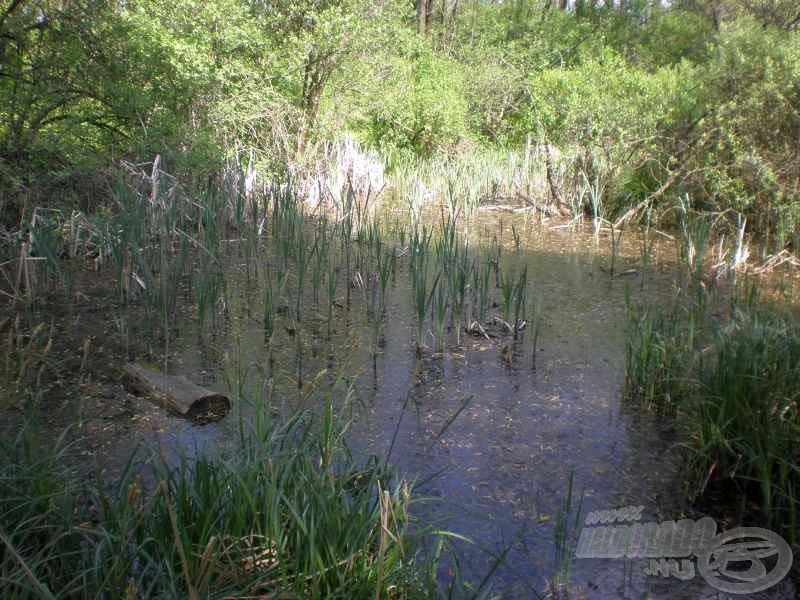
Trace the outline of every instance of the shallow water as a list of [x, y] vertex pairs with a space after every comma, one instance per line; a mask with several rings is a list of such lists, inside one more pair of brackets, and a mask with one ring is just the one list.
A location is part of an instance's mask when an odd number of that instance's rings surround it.
[[[352, 377], [358, 398], [348, 441], [356, 454], [388, 456], [399, 475], [415, 482], [417, 493], [427, 500], [416, 504], [412, 513], [420, 523], [459, 533], [475, 543], [456, 541], [463, 576], [479, 582], [503, 553], [505, 558], [491, 578], [491, 587], [511, 598], [528, 598], [542, 592], [555, 570], [554, 539], [557, 517], [572, 478], [575, 497], [582, 497], [582, 512], [644, 504], [643, 522], [682, 518], [680, 466], [671, 436], [655, 418], [630, 412], [620, 401], [625, 359], [626, 297], [667, 302], [675, 286], [674, 244], [665, 238], [657, 243], [643, 286], [638, 237], [624, 236], [616, 272], [637, 269], [635, 274], [611, 278], [606, 271], [610, 261], [608, 237], [524, 225], [520, 219], [491, 216], [474, 225], [473, 248], [497, 235], [504, 244], [503, 261], [526, 266], [535, 296], [541, 299], [544, 317], [534, 367], [530, 331], [516, 346], [508, 336], [489, 340], [462, 334], [460, 346], [451, 331], [444, 353], [426, 352], [418, 359], [414, 345], [415, 330], [407, 259], [398, 259], [396, 276], [390, 283], [380, 351], [374, 359], [365, 291], [353, 289], [351, 310], [335, 307], [333, 340], [327, 341], [327, 295], [323, 289], [318, 307], [306, 289], [303, 325], [290, 334], [286, 319], [278, 318], [272, 368], [261, 323], [262, 290], [245, 276], [242, 262], [232, 249], [228, 271], [228, 318], [220, 317], [216, 328], [200, 327], [190, 310], [179, 322], [170, 369], [207, 386], [224, 390], [239, 386], [246, 395], [258, 397], [271, 380], [272, 401], [277, 411], [305, 403], [296, 384], [299, 357], [304, 385], [324, 368], [323, 382], [332, 382], [336, 374]], [[698, 576], [690, 582], [644, 576], [644, 561], [586, 559], [573, 562], [570, 580], [588, 597], [714, 598], [714, 590]], [[129, 408], [138, 422], [128, 432], [174, 456], [216, 448], [237, 433], [236, 413], [218, 424], [199, 426], [163, 415], [159, 410], [138, 403]], [[129, 438], [103, 441], [112, 452], [130, 449]], [[520, 249], [514, 247], [510, 228], [513, 221], [522, 233]], [[770, 591], [765, 598], [794, 593], [785, 584]], [[516, 350], [510, 361], [503, 357], [509, 348]], [[794, 278], [779, 282], [793, 288]], [[345, 297], [342, 281], [336, 297]]]

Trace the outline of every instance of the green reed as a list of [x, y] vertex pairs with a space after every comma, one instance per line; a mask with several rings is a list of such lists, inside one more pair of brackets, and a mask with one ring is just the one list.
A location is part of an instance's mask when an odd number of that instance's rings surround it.
[[480, 262], [476, 260], [473, 264], [473, 288], [475, 297], [473, 302], [474, 308], [477, 312], [474, 317], [481, 322], [486, 321], [489, 304], [489, 285], [492, 269], [492, 265], [488, 257]]
[[[28, 423], [0, 445], [0, 572], [3, 578], [3, 597], [12, 600], [40, 598], [123, 598], [156, 597], [187, 598], [265, 596], [375, 598], [434, 598], [435, 586], [427, 586], [424, 573], [437, 567], [424, 561], [416, 549], [422, 532], [410, 534], [408, 512], [413, 489], [375, 464], [354, 460], [342, 442], [351, 410], [335, 410], [330, 396], [319, 420], [304, 411], [278, 423], [262, 401], [252, 407], [259, 416], [252, 425], [242, 423], [241, 434], [230, 450], [170, 466], [154, 456], [132, 456], [120, 479], [113, 484], [88, 481], [66, 465], [75, 448], [69, 442], [69, 428], [56, 440], [48, 439], [36, 423]], [[133, 467], [146, 459], [153, 484], [145, 486]]]
[[460, 346], [461, 328], [461, 322], [464, 310], [469, 279], [470, 268], [469, 255], [465, 246], [459, 257], [449, 278], [450, 286], [450, 296], [452, 304], [451, 311], [452, 324], [456, 334], [456, 344]]
[[541, 298], [538, 298], [535, 303], [533, 313], [530, 320], [532, 329], [531, 336], [532, 370], [536, 370], [536, 366], [538, 347], [538, 342], [540, 334], [543, 317], [543, 304]]
[[525, 312], [527, 289], [527, 266], [526, 264], [514, 287], [512, 298], [513, 302], [513, 330], [514, 340], [518, 339], [519, 334], [523, 325], [521, 317]]
[[212, 324], [216, 324], [217, 306], [224, 296], [226, 287], [225, 277], [219, 265], [209, 260], [202, 260], [199, 268], [194, 271], [192, 277], [192, 286], [198, 310], [198, 318], [201, 329], [210, 312], [212, 319]]
[[791, 312], [759, 301], [757, 292], [752, 288], [737, 293], [727, 313], [720, 317], [717, 298], [698, 300], [694, 294], [683, 293], [668, 309], [641, 307], [631, 309], [632, 321], [627, 348], [625, 397], [638, 405], [672, 417], [687, 448], [688, 477], [691, 494], [702, 493], [709, 481], [734, 483], [761, 507], [763, 514], [772, 524], [788, 531], [798, 509], [797, 494], [800, 481], [796, 449], [800, 441], [800, 385], [800, 320]]
[[377, 379], [377, 357], [380, 352], [379, 349], [381, 345], [381, 333], [383, 322], [383, 311], [381, 308], [382, 296], [379, 295], [378, 282], [378, 273], [370, 277], [370, 306], [369, 311], [371, 330], [371, 338], [373, 365], [373, 375]]
[[514, 306], [515, 296], [518, 280], [516, 273], [511, 269], [501, 269], [500, 282], [501, 307], [503, 318], [509, 323], [511, 323]]
[[336, 299], [336, 294], [338, 279], [338, 273], [339, 271], [334, 258], [331, 256], [328, 263], [329, 268], [327, 278], [328, 311], [327, 318], [327, 337], [330, 341], [332, 332], [333, 310]]
[[241, 241], [242, 254], [245, 260], [246, 275], [248, 282], [251, 280], [251, 271], [255, 274], [257, 270], [256, 258], [258, 254], [260, 243], [260, 239], [265, 223], [265, 218], [262, 214], [262, 207], [258, 198], [254, 197], [245, 198], [247, 212], [247, 216], [242, 226], [243, 227]]
[[512, 224], [512, 237], [514, 245], [515, 250], [520, 251], [521, 249], [521, 235], [514, 224]]
[[351, 294], [353, 271], [353, 223], [352, 211], [348, 210], [339, 227], [340, 248], [344, 258], [345, 282], [345, 302], [348, 312], [351, 306]]
[[264, 275], [262, 284], [264, 292], [264, 300], [263, 325], [265, 340], [270, 341], [274, 333], [275, 325], [275, 296], [270, 265], [266, 263], [263, 268]]
[[296, 319], [298, 323], [302, 321], [302, 307], [303, 293], [307, 271], [319, 247], [317, 242], [309, 249], [306, 239], [306, 235], [301, 226], [296, 234], [294, 254], [297, 268], [296, 307]]
[[412, 301], [414, 309], [416, 322], [416, 344], [417, 354], [419, 355], [424, 347], [425, 325], [429, 309], [433, 300], [433, 296], [438, 286], [441, 272], [438, 273], [432, 285], [429, 285], [428, 278], [428, 254], [426, 252], [419, 255], [411, 262], [412, 294]]
[[326, 217], [321, 217], [318, 222], [315, 231], [314, 249], [311, 251], [314, 258], [312, 269], [312, 288], [313, 300], [315, 304], [319, 304], [320, 299], [319, 294], [328, 261], [329, 248], [328, 231], [328, 221]]
[[555, 573], [548, 583], [549, 591], [556, 597], [561, 597], [560, 593], [570, 582], [574, 550], [583, 524], [581, 520], [583, 500], [586, 495], [582, 492], [575, 500], [574, 479], [574, 472], [570, 472], [566, 493], [556, 516], [553, 536]]
[[682, 274], [688, 273], [692, 284], [696, 286], [702, 282], [704, 271], [704, 259], [712, 231], [713, 224], [707, 216], [694, 213], [690, 207], [691, 203], [687, 195], [679, 198], [676, 208], [680, 235], [676, 239], [679, 264], [683, 267]]
[[610, 230], [611, 256], [611, 261], [609, 270], [609, 274], [612, 278], [616, 273], [616, 267], [620, 250], [622, 237], [624, 232], [624, 224], [618, 225], [612, 222], [609, 222]]
[[[67, 302], [71, 302], [73, 294], [71, 273], [60, 257], [65, 248], [62, 233], [61, 215], [60, 211], [45, 211], [41, 209], [35, 209], [30, 223], [28, 235], [30, 246], [29, 254], [31, 258], [26, 259], [26, 265], [20, 265], [21, 268], [34, 268], [33, 263], [44, 263], [44, 275], [49, 279], [61, 284]], [[35, 290], [28, 290], [29, 297], [35, 297]], [[35, 285], [35, 275], [28, 280]]]
[[492, 245], [490, 252], [489, 262], [493, 268], [495, 277], [495, 286], [497, 289], [501, 288], [501, 267], [502, 245], [496, 236], [493, 239]]
[[426, 263], [431, 243], [433, 232], [424, 225], [420, 228], [416, 227], [412, 229], [409, 241], [410, 265], [412, 270], [416, 267], [416, 263], [421, 260]]
[[442, 210], [440, 225], [440, 235], [435, 242], [436, 252], [443, 268], [447, 271], [452, 270], [453, 264], [458, 255], [458, 235], [457, 224], [459, 216], [458, 208], [446, 212]]
[[642, 270], [640, 284], [641, 289], [644, 289], [645, 284], [648, 277], [653, 255], [654, 242], [653, 229], [651, 223], [651, 207], [648, 206], [645, 212], [645, 223], [641, 234], [640, 255]]
[[378, 262], [377, 266], [378, 274], [378, 278], [380, 286], [381, 304], [381, 314], [385, 313], [387, 301], [387, 289], [390, 276], [395, 270], [396, 256], [394, 250], [388, 250], [378, 254]]
[[431, 294], [432, 300], [432, 310], [437, 348], [437, 352], [443, 352], [445, 344], [445, 327], [449, 301], [449, 289], [447, 285], [441, 281], [442, 272], [440, 271], [437, 275]]

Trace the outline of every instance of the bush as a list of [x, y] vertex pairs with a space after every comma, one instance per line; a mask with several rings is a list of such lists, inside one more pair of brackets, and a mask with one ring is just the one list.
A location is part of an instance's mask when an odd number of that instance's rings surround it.
[[459, 64], [433, 52], [427, 44], [418, 40], [411, 40], [409, 51], [402, 56], [391, 59], [386, 68], [387, 74], [381, 85], [372, 88], [361, 121], [357, 125], [363, 132], [363, 137], [387, 156], [397, 159], [416, 157], [428, 157], [438, 150], [446, 149], [453, 146], [461, 139], [468, 136], [468, 107], [465, 95], [465, 81]]

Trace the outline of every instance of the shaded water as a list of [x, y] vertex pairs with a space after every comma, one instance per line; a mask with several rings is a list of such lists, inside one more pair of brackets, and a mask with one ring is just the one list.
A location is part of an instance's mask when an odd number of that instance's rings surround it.
[[[219, 318], [217, 327], [198, 327], [195, 314], [183, 315], [169, 368], [204, 385], [221, 389], [240, 388], [243, 394], [260, 398], [266, 386], [277, 410], [307, 403], [296, 382], [306, 385], [324, 368], [323, 385], [342, 375], [352, 378], [357, 396], [348, 442], [355, 453], [389, 458], [399, 475], [416, 482], [417, 493], [427, 500], [413, 507], [417, 521], [466, 536], [475, 543], [456, 541], [463, 575], [476, 583], [493, 568], [499, 554], [505, 557], [491, 579], [491, 586], [511, 598], [530, 598], [541, 592], [556, 569], [554, 539], [557, 516], [572, 477], [575, 495], [583, 498], [581, 512], [644, 504], [643, 521], [681, 518], [686, 514], [681, 502], [680, 466], [671, 436], [656, 419], [627, 411], [620, 398], [625, 358], [626, 296], [664, 302], [671, 296], [675, 279], [673, 242], [658, 243], [643, 286], [638, 238], [625, 237], [616, 271], [636, 268], [636, 275], [609, 278], [608, 241], [585, 234], [543, 229], [526, 230], [521, 250], [512, 247], [509, 224], [490, 219], [474, 229], [483, 233], [470, 242], [475, 247], [495, 236], [507, 242], [502, 261], [527, 266], [534, 296], [541, 299], [544, 317], [534, 368], [530, 332], [515, 345], [510, 336], [488, 339], [462, 334], [458, 347], [451, 331], [445, 353], [426, 352], [418, 359], [414, 346], [415, 328], [407, 260], [400, 258], [389, 291], [379, 350], [374, 357], [365, 290], [353, 289], [351, 310], [336, 306], [332, 340], [327, 340], [327, 296], [323, 289], [319, 306], [306, 289], [304, 320], [299, 328], [278, 316], [272, 359], [265, 343], [261, 314], [263, 293], [232, 250], [228, 271], [227, 318]], [[712, 597], [714, 591], [699, 577], [689, 582], [643, 576], [644, 561], [612, 560], [575, 560], [571, 580], [588, 597]], [[237, 433], [236, 414], [214, 425], [196, 426], [139, 403], [131, 410], [139, 420], [130, 432], [174, 455], [218, 447]], [[118, 439], [105, 442], [125, 451], [130, 444]], [[793, 593], [780, 585], [764, 595]], [[336, 297], [344, 298], [343, 280]], [[499, 302], [499, 291], [492, 288], [492, 297]]]

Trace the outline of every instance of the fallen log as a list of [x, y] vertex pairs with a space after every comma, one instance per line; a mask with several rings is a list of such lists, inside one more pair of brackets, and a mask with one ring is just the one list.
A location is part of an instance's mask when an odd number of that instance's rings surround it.
[[129, 388], [138, 393], [146, 395], [157, 404], [184, 417], [200, 422], [209, 422], [221, 419], [230, 411], [231, 403], [227, 396], [201, 387], [193, 383], [183, 376], [171, 376], [147, 369], [137, 364], [129, 363], [124, 368], [125, 381]]

